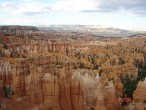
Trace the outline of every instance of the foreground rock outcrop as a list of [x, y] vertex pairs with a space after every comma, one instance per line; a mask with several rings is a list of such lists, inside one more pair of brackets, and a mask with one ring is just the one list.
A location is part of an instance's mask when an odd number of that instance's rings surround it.
[[[43, 110], [47, 110], [48, 108], [56, 110], [87, 110], [93, 108], [97, 110], [101, 109], [102, 110], [106, 109], [108, 106], [108, 110], [115, 108], [115, 110], [119, 110], [117, 105], [112, 106], [108, 100], [111, 98], [116, 98], [115, 88], [113, 84], [113, 82], [109, 82], [109, 81], [102, 83], [100, 82], [104, 80], [100, 78], [98, 74], [94, 79], [94, 77], [87, 74], [87, 73], [93, 72], [91, 71], [86, 70], [86, 74], [82, 74], [85, 72], [81, 70], [77, 70], [81, 72], [74, 71], [73, 73], [72, 65], [68, 62], [64, 62], [63, 68], [56, 68], [51, 59], [51, 57], [47, 56], [41, 56], [43, 57], [39, 57], [27, 59], [18, 59], [15, 61], [2, 61], [1, 64], [0, 78], [1, 84], [1, 98], [7, 97], [17, 102], [25, 102], [33, 104], [30, 106], [34, 106], [37, 105], [38, 109]], [[3, 91], [3, 87], [7, 90], [9, 89], [15, 93], [13, 95], [9, 92]], [[103, 85], [107, 82], [107, 86]]]

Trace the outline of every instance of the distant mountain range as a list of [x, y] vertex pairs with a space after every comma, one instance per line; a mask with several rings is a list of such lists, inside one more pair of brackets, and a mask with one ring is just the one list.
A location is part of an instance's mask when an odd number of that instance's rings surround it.
[[133, 31], [121, 29], [110, 27], [98, 25], [51, 25], [49, 26], [38, 26], [39, 30], [49, 32], [81, 32], [81, 33], [85, 32], [89, 32], [97, 36], [98, 37], [131, 37], [139, 35], [143, 35], [146, 34], [146, 31]]
[[20, 26], [14, 25], [10, 25], [8, 26], [0, 26], [0, 33], [3, 33], [9, 35], [21, 35], [26, 32], [28, 33], [29, 32], [49, 32], [53, 33], [54, 31], [54, 33], [59, 32], [60, 34], [63, 33], [65, 34], [65, 32], [68, 33], [76, 34], [79, 33], [90, 33], [95, 36], [100, 37], [132, 37], [137, 36], [146, 35], [146, 31], [133, 31], [121, 29], [110, 27], [98, 25], [58, 25], [42, 26], [36, 26], [38, 27], [30, 26]]

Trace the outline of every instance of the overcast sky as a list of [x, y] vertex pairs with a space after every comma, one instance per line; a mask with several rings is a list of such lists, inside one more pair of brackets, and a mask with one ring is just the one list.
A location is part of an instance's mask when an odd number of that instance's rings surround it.
[[35, 26], [40, 25], [61, 24], [65, 24], [72, 25], [76, 24], [85, 25], [101, 25], [108, 26], [125, 29], [134, 30], [142, 30], [146, 31], [146, 0], [0, 0], [0, 25], [33, 25]]

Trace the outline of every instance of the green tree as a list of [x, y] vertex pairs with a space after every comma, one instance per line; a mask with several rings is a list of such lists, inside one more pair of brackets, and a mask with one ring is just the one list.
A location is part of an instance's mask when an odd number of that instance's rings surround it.
[[0, 40], [0, 44], [3, 44], [3, 40], [1, 38]]

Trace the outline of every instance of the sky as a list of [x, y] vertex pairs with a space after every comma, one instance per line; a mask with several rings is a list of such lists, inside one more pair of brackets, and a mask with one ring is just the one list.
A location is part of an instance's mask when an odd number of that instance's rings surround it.
[[146, 31], [146, 0], [0, 0], [0, 25], [31, 25], [35, 26], [46, 25], [44, 26], [51, 25], [100, 25], [107, 26], [124, 29], [133, 30], [139, 30]]

